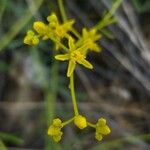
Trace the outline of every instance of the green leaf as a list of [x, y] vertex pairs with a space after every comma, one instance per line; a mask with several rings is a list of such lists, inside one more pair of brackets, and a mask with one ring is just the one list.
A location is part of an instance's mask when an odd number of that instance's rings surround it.
[[22, 145], [24, 142], [22, 139], [16, 136], [9, 133], [1, 132], [0, 133], [0, 139], [5, 142], [9, 142], [16, 145]]

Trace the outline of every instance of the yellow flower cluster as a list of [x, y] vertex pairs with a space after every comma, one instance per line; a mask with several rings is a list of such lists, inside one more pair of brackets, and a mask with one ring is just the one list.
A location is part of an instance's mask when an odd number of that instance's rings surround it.
[[[73, 75], [76, 65], [76, 64], [80, 64], [85, 67], [89, 69], [93, 69], [93, 65], [86, 59], [88, 51], [100, 52], [102, 50], [101, 49], [97, 43], [96, 43], [101, 37], [96, 28], [89, 29], [89, 30], [85, 28], [82, 29], [82, 34], [80, 37], [76, 35], [73, 29], [74, 20], [70, 20], [63, 23], [60, 23], [55, 13], [50, 14], [47, 18], [48, 23], [46, 24], [40, 21], [34, 22], [33, 27], [35, 31], [29, 30], [26, 35], [24, 39], [24, 43], [30, 45], [36, 45], [38, 44], [40, 39], [45, 40], [49, 40], [53, 41], [55, 45], [57, 50], [61, 48], [65, 51], [63, 54], [57, 54], [55, 57], [56, 60], [64, 61], [68, 61], [69, 62], [68, 66], [67, 75], [70, 79], [70, 87], [73, 104], [75, 114], [73, 118], [72, 118], [67, 121], [63, 122], [58, 118], [53, 120], [53, 121], [48, 130], [48, 135], [52, 137], [54, 141], [58, 142], [60, 141], [63, 134], [61, 130], [64, 126], [72, 122], [73, 121], [76, 126], [80, 129], [83, 129], [89, 126], [95, 129], [95, 138], [100, 141], [101, 140], [103, 135], [106, 135], [110, 133], [110, 129], [109, 128], [106, 124], [106, 120], [104, 118], [100, 118], [96, 124], [89, 123], [85, 117], [79, 114], [76, 102], [76, 100], [74, 88], [74, 82]], [[65, 43], [62, 39], [66, 38]], [[66, 46], [66, 40], [68, 44]]]
[[102, 140], [103, 137], [101, 136], [106, 135], [110, 133], [110, 129], [106, 124], [106, 119], [102, 118], [100, 118], [97, 123], [96, 126], [95, 138], [99, 141]]
[[101, 50], [101, 49], [97, 43], [95, 42], [98, 41], [101, 37], [101, 35], [99, 34], [97, 34], [97, 30], [94, 28], [90, 29], [89, 31], [85, 28], [83, 28], [82, 33], [82, 37], [78, 44], [83, 45], [87, 43], [88, 43], [88, 49], [95, 52], [100, 52]]
[[107, 124], [106, 126], [106, 119], [102, 118], [98, 119], [98, 122], [96, 124], [92, 124], [88, 122], [87, 121], [86, 117], [79, 115], [77, 115], [73, 118], [72, 118], [69, 120], [63, 123], [62, 122], [61, 120], [57, 118], [58, 119], [54, 119], [52, 124], [49, 128], [48, 131], [48, 135], [52, 137], [53, 138], [55, 142], [59, 142], [61, 139], [61, 137], [63, 133], [61, 130], [61, 128], [70, 123], [73, 121], [74, 121], [74, 123], [79, 129], [83, 129], [87, 127], [88, 126], [93, 127], [91, 128], [95, 128], [95, 139], [98, 139], [96, 140], [101, 141], [103, 137], [103, 135], [106, 135], [110, 133], [111, 132], [109, 127], [108, 126]]
[[37, 45], [39, 43], [39, 39], [37, 35], [35, 35], [35, 33], [31, 30], [30, 29], [27, 33], [27, 34], [24, 39], [24, 43], [30, 45]]
[[[71, 29], [73, 24], [74, 24], [74, 20], [71, 20], [66, 22], [62, 24], [61, 25], [58, 21], [58, 19], [55, 13], [52, 13], [51, 15], [47, 17], [48, 24], [46, 24], [40, 21], [34, 22], [33, 27], [33, 28], [37, 33], [37, 34], [36, 36], [32, 30], [30, 30], [30, 33], [32, 32], [32, 34], [29, 34], [28, 35], [28, 31], [27, 34], [24, 39], [24, 43], [30, 45], [35, 45], [39, 43], [40, 42], [30, 42], [36, 37], [40, 37], [44, 40], [50, 39], [54, 39], [60, 42], [61, 39], [63, 38], [67, 38], [68, 36], [67, 32], [68, 33]], [[55, 42], [56, 46], [56, 49], [59, 49], [59, 45], [56, 43]], [[28, 40], [25, 39], [30, 39]]]
[[62, 121], [58, 118], [56, 119], [54, 119], [52, 124], [49, 128], [48, 131], [48, 135], [53, 137], [54, 141], [59, 142], [61, 139], [61, 135], [62, 137], [63, 132], [61, 132], [61, 128], [63, 127]]
[[69, 60], [68, 70], [67, 72], [67, 76], [70, 77], [74, 71], [76, 64], [77, 63], [81, 64], [87, 68], [91, 69], [93, 68], [92, 64], [85, 59], [86, 58], [86, 54], [85, 56], [84, 53], [87, 49], [88, 48], [88, 44], [84, 45], [80, 47], [76, 47], [76, 46], [72, 37], [69, 37], [69, 52], [68, 50], [67, 54], [57, 55], [56, 54], [55, 59], [63, 61], [68, 60]]
[[[62, 54], [55, 56], [56, 59], [61, 61], [65, 61], [68, 60], [69, 62], [67, 74], [67, 77], [70, 77], [74, 71], [75, 69], [76, 63], [80, 64], [87, 68], [91, 69], [93, 68], [92, 64], [88, 61], [87, 62], [86, 57], [88, 50], [89, 50], [97, 52], [100, 52], [101, 48], [95, 43], [100, 39], [101, 35], [97, 33], [97, 30], [93, 28], [88, 31], [86, 28], [83, 28], [82, 33], [82, 37], [78, 40], [74, 41], [76, 40], [68, 33], [72, 31], [72, 27], [74, 23], [74, 20], [66, 21], [65, 23], [61, 24], [59, 22], [57, 17], [55, 13], [52, 13], [51, 15], [47, 17], [48, 24], [46, 24], [40, 21], [34, 22], [33, 27], [37, 34], [36, 34], [31, 30], [28, 31], [27, 34], [24, 39], [24, 43], [30, 45], [36, 45], [39, 43], [39, 39], [41, 38], [44, 40], [50, 39], [51, 40], [55, 43], [56, 47], [56, 49], [62, 48], [63, 50], [65, 47], [66, 54]], [[64, 38], [68, 39], [68, 49], [62, 42], [61, 44], [61, 39], [62, 39]]]

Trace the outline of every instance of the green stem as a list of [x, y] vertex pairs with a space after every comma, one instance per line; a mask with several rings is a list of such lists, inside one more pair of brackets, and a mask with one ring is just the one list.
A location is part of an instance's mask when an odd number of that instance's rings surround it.
[[64, 3], [63, 5], [63, 0], [58, 0], [58, 3], [60, 11], [62, 18], [63, 22], [67, 21], [67, 16], [65, 12]]
[[[62, 18], [63, 22], [67, 21], [67, 15], [66, 14], [64, 5], [63, 0], [58, 0], [58, 3], [60, 11]], [[78, 38], [81, 39], [81, 36], [79, 32], [78, 34], [78, 31], [72, 27], [71, 30], [74, 35]]]
[[92, 127], [93, 128], [97, 127], [94, 125], [96, 124], [93, 124], [89, 122], [87, 122], [88, 126]]
[[63, 49], [68, 52], [69, 50], [66, 46], [56, 39], [51, 37], [50, 38], [51, 40], [56, 43]]
[[62, 125], [65, 126], [70, 123], [74, 120], [74, 117], [64, 122]]
[[113, 19], [113, 16], [116, 11], [122, 2], [122, 0], [116, 0], [113, 4], [111, 9], [104, 15], [103, 19], [98, 22], [94, 27], [95, 28], [98, 30], [100, 30], [110, 24], [114, 23], [115, 19], [114, 17]]
[[72, 28], [71, 29], [72, 33], [79, 39], [81, 39], [82, 38], [80, 34], [76, 29]]
[[74, 85], [74, 73], [72, 73], [72, 75], [70, 77], [70, 86], [71, 94], [73, 105], [75, 115], [79, 115], [77, 104], [76, 99]]
[[[70, 84], [71, 94], [73, 105], [75, 115], [78, 115], [79, 114], [76, 100], [74, 85], [74, 75], [72, 74], [70, 78]], [[58, 0], [58, 3], [62, 18], [63, 22], [67, 21], [67, 16], [65, 10], [64, 3], [63, 5], [63, 0]], [[60, 48], [61, 46], [64, 50], [68, 51], [68, 48], [66, 47], [58, 41], [55, 40], [55, 39], [51, 39], [60, 45]], [[81, 37], [79, 33], [73, 28], [71, 30], [74, 34], [74, 35], [80, 39]], [[64, 123], [64, 125], [65, 125], [71, 122], [71, 120], [72, 122], [74, 118], [73, 118], [69, 120]]]

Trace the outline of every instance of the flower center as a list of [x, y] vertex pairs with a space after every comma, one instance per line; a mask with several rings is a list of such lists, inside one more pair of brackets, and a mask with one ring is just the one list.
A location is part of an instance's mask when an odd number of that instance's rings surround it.
[[76, 60], [74, 61], [80, 60], [85, 58], [86, 57], [82, 54], [81, 53], [80, 51], [73, 51], [71, 54], [71, 59]]
[[65, 32], [63, 28], [64, 27], [58, 26], [57, 26], [55, 30], [56, 35], [60, 37], [64, 37]]

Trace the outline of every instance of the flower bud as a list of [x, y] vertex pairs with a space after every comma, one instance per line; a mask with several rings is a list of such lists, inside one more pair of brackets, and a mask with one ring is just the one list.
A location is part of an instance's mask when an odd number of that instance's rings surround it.
[[87, 127], [87, 123], [86, 118], [80, 115], [76, 116], [75, 115], [74, 122], [74, 123], [78, 128], [83, 129], [86, 127]]

